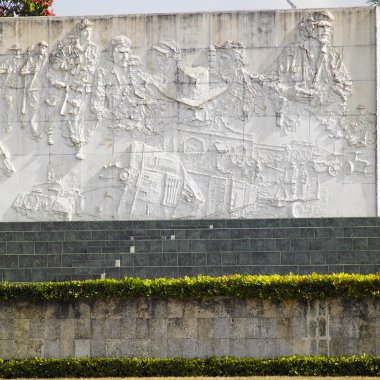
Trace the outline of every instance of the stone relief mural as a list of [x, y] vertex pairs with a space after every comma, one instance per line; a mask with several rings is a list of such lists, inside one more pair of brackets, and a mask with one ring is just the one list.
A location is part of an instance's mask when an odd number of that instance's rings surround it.
[[30, 193], [19, 193], [16, 198], [13, 207], [21, 214], [33, 219], [45, 220], [51, 218], [55, 220], [64, 220], [71, 221], [73, 217], [80, 215], [84, 205], [80, 189], [77, 181], [72, 173], [62, 176], [57, 174], [53, 166], [48, 167], [47, 182], [34, 185]]
[[[363, 105], [350, 102], [355, 86], [339, 49], [332, 44], [334, 17], [329, 11], [313, 11], [299, 22], [295, 41], [285, 45], [263, 72], [252, 72], [244, 41], [224, 41], [207, 46], [197, 54], [203, 58], [202, 64], [187, 64], [180, 44], [169, 36], [159, 36], [158, 43], [149, 47], [153, 70], [132, 48], [133, 42], [127, 35], [115, 35], [105, 47], [95, 43], [92, 35], [95, 25], [87, 19], [81, 19], [50, 47], [44, 40], [24, 50], [17, 43], [10, 47], [6, 58], [0, 64], [1, 101], [4, 112], [0, 120], [4, 137], [16, 133], [23, 134], [37, 146], [46, 145], [53, 149], [57, 139], [63, 142], [66, 156], [51, 155], [45, 169], [47, 180], [41, 183], [31, 183], [16, 195], [11, 207], [19, 218], [27, 220], [217, 218], [305, 217], [332, 216], [330, 189], [343, 182], [349, 186], [375, 183], [376, 118]], [[0, 143], [0, 153], [4, 174], [10, 177], [19, 167], [13, 163], [13, 152]], [[59, 170], [53, 163], [56, 157], [58, 166], [73, 156], [79, 161]], [[78, 181], [75, 165], [84, 173]], [[108, 144], [110, 149], [104, 155], [101, 147]], [[94, 157], [86, 164], [88, 154]]]
[[327, 12], [314, 12], [303, 20], [298, 26], [300, 40], [285, 47], [275, 63], [273, 73], [273, 80], [269, 85], [273, 87], [272, 100], [278, 115], [277, 125], [287, 133], [295, 131], [303, 114], [308, 112], [314, 115], [337, 114], [344, 114], [347, 106], [347, 100], [352, 92], [352, 82], [339, 53], [331, 44], [333, 16]]
[[12, 176], [15, 171], [15, 168], [13, 163], [11, 159], [11, 156], [8, 150], [4, 145], [0, 143], [0, 155], [2, 162], [3, 167], [2, 168], [4, 174], [9, 177]]

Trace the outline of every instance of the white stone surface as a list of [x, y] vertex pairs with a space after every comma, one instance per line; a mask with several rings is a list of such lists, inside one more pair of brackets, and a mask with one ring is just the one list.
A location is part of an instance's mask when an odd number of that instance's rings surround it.
[[0, 221], [207, 218], [334, 217], [377, 216], [376, 158], [376, 11], [370, 7], [329, 10], [246, 12], [77, 18], [22, 18], [1, 20], [2, 38], [0, 42], [0, 130]]

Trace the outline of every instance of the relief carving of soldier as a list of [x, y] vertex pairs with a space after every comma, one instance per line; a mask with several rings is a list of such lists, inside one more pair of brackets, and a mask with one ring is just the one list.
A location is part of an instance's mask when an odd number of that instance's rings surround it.
[[153, 111], [152, 115], [159, 124], [170, 123], [174, 120], [176, 121], [178, 113], [177, 91], [177, 87], [179, 83], [179, 73], [181, 69], [181, 51], [177, 43], [173, 40], [169, 38], [161, 38], [157, 45], [153, 46], [157, 67], [158, 74], [151, 75], [148, 84], [149, 88], [152, 93], [155, 100], [152, 111]]
[[258, 114], [265, 109], [264, 97], [259, 78], [259, 76], [251, 74], [248, 70], [248, 62], [244, 44], [239, 42], [225, 41], [224, 43], [209, 47], [209, 61], [210, 83], [210, 87], [223, 85], [227, 88], [222, 92], [205, 107], [208, 119], [210, 119], [219, 126], [224, 126], [230, 129], [234, 129], [231, 123], [235, 120], [248, 121], [256, 114]]
[[66, 40], [61, 41], [57, 44], [57, 48], [52, 54], [50, 60], [54, 69], [60, 74], [50, 76], [50, 80], [55, 87], [64, 89], [65, 93], [62, 105], [60, 108], [60, 114], [65, 121], [66, 135], [65, 135], [76, 148], [76, 156], [79, 160], [84, 158], [83, 145], [87, 142], [88, 136], [97, 123], [91, 119], [91, 102], [95, 77], [99, 58], [99, 49], [91, 40], [92, 24], [89, 20], [83, 19], [77, 25], [76, 33], [69, 34]]
[[329, 11], [316, 11], [311, 14], [298, 25], [300, 40], [285, 47], [283, 51], [276, 61], [273, 72], [275, 83], [272, 88], [273, 92], [271, 96], [278, 116], [277, 124], [287, 133], [296, 130], [304, 110], [309, 111], [316, 116], [321, 109], [325, 112], [343, 112], [348, 98], [352, 92], [352, 82], [339, 53], [331, 44], [334, 17]]
[[25, 62], [25, 57], [19, 44], [15, 44], [8, 50], [12, 53], [12, 57], [7, 59], [5, 62], [0, 65], [0, 74], [5, 76], [4, 88], [5, 86], [3, 103], [4, 100], [5, 108], [4, 106], [5, 111], [2, 116], [2, 120], [4, 124], [5, 130], [9, 134], [12, 130], [12, 125], [19, 120], [19, 116], [21, 113], [24, 83], [23, 77], [20, 75], [20, 71]]
[[117, 36], [112, 39], [111, 43], [111, 47], [106, 53], [108, 59], [98, 73], [92, 105], [92, 108], [99, 118], [112, 119], [112, 128], [121, 131], [131, 131], [135, 130], [144, 132], [149, 134], [153, 131], [149, 124], [145, 119], [149, 105], [149, 92], [145, 86], [146, 76], [141, 69], [142, 64], [139, 57], [131, 55], [131, 40], [125, 36]]
[[22, 101], [21, 118], [23, 122], [29, 125], [34, 138], [40, 139], [43, 129], [39, 123], [46, 118], [44, 114], [46, 97], [44, 94], [48, 87], [47, 72], [48, 74], [48, 44], [44, 41], [40, 41], [35, 50], [31, 51], [29, 58], [21, 69], [20, 74], [24, 79], [24, 91]]

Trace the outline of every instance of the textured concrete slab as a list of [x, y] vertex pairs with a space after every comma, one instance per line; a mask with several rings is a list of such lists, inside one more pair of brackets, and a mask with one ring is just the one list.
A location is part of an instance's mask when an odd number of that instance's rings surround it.
[[[369, 7], [311, 11], [307, 10], [116, 16], [81, 18], [22, 18], [1, 20], [3, 38], [0, 42], [0, 186], [3, 195], [0, 201], [0, 221], [141, 220], [227, 218], [330, 217], [377, 216], [376, 159], [376, 10]], [[19, 267], [36, 267], [34, 271], [22, 271], [23, 281], [40, 281], [45, 273], [37, 269], [44, 257], [24, 257]], [[164, 252], [191, 251], [173, 235], [161, 245]], [[78, 238], [74, 230], [65, 237], [68, 243], [55, 245], [56, 254], [67, 251]], [[221, 257], [232, 272], [237, 260], [229, 254]], [[35, 254], [22, 245], [15, 244], [12, 253]], [[189, 269], [192, 264], [183, 256], [177, 258]], [[142, 247], [129, 245], [130, 252], [138, 252]], [[58, 233], [51, 243], [61, 241]], [[172, 273], [187, 274], [189, 270], [176, 271]], [[198, 246], [199, 253], [206, 247]]]

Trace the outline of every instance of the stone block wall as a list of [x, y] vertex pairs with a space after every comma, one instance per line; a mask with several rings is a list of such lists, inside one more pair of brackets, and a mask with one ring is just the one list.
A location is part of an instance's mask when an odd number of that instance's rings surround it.
[[372, 300], [358, 301], [335, 299], [327, 301], [299, 302], [290, 301], [277, 303], [266, 301], [219, 298], [194, 301], [180, 301], [172, 299], [161, 299], [141, 298], [124, 300], [119, 299], [92, 301], [37, 303], [19, 302], [1, 303], [0, 308], [0, 357], [5, 359], [42, 357], [49, 358], [84, 357], [127, 357], [131, 356], [152, 357], [205, 357], [229, 355], [236, 357], [276, 357], [286, 355], [329, 355], [333, 356], [370, 354], [380, 355], [380, 302]]
[[15, 282], [77, 280], [100, 278], [103, 273], [108, 278], [122, 278], [126, 276], [136, 276], [144, 278], [195, 276], [199, 274], [215, 276], [233, 274], [287, 274], [291, 272], [296, 274], [323, 273], [375, 273], [380, 271], [380, 218], [327, 218], [319, 219], [209, 220], [77, 222], [0, 223], [0, 280]]

